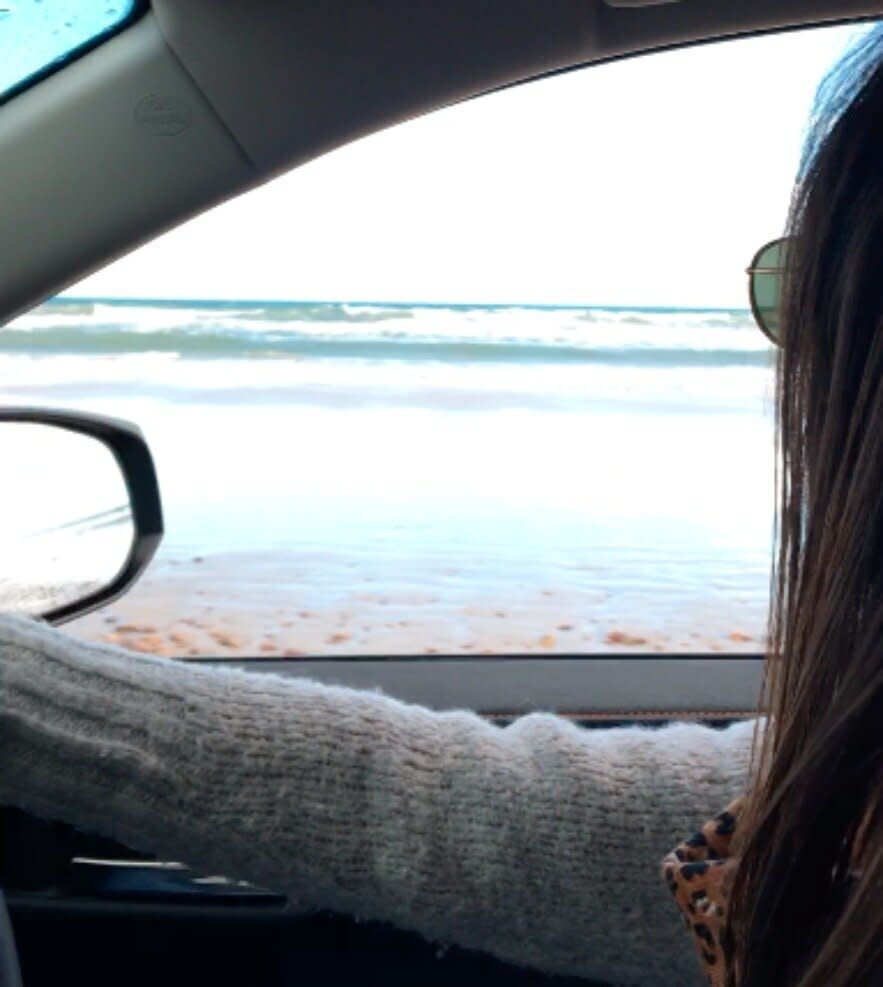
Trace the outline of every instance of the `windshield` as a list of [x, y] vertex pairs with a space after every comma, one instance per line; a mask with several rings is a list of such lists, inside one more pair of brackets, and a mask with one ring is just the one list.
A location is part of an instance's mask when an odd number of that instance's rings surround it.
[[55, 0], [0, 0], [0, 102], [65, 64], [129, 22], [143, 8], [140, 0]]

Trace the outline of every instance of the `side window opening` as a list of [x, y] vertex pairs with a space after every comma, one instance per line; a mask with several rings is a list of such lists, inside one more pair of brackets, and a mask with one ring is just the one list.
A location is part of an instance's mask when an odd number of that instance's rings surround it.
[[773, 513], [772, 350], [748, 311], [745, 267], [758, 246], [781, 233], [814, 88], [855, 32], [838, 26], [656, 54], [539, 81], [463, 104], [359, 141], [194, 220], [123, 259], [10, 325], [0, 344], [0, 390], [8, 403], [48, 403], [110, 413], [140, 423], [155, 453], [168, 519], [166, 540], [146, 577], [120, 602], [69, 626], [76, 634], [166, 656], [213, 656], [756, 653], [764, 649]]

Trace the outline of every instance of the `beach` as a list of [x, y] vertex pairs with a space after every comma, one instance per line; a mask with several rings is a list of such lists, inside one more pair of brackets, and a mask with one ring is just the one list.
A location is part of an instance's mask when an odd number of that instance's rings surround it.
[[[76, 635], [160, 655], [256, 656], [457, 654], [678, 653], [750, 653], [762, 650], [762, 632], [749, 601], [737, 602], [722, 586], [700, 598], [685, 592], [676, 602], [670, 593], [664, 620], [650, 591], [586, 590], [577, 578], [529, 587], [512, 582], [494, 584], [478, 568], [418, 560], [388, 568], [344, 558], [301, 558], [299, 572], [285, 556], [244, 555], [159, 562], [129, 598], [69, 625]], [[328, 584], [304, 586], [306, 573], [323, 572]], [[233, 587], [231, 572], [238, 573]]]
[[745, 312], [717, 311], [295, 304], [118, 302], [59, 299], [11, 324], [0, 339], [0, 396], [5, 404], [41, 404], [107, 413], [139, 423], [154, 452], [164, 503], [167, 535], [147, 574], [125, 598], [66, 626], [79, 636], [169, 657], [441, 654], [754, 653], [764, 650], [773, 513], [772, 362], [768, 346]]

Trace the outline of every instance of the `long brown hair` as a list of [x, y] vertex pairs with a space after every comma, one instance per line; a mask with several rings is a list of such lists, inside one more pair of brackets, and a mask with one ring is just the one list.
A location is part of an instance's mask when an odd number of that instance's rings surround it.
[[[883, 496], [883, 25], [872, 29], [823, 82], [818, 95], [788, 224], [791, 237], [782, 310], [782, 342], [777, 371], [777, 552], [773, 576], [770, 633], [761, 703], [767, 730], [756, 734], [751, 768], [754, 784], [746, 802], [735, 849], [741, 858], [732, 887], [724, 946], [730, 960], [729, 987], [878, 987], [883, 984]], [[865, 821], [861, 872], [850, 874], [849, 862], [858, 824]]]

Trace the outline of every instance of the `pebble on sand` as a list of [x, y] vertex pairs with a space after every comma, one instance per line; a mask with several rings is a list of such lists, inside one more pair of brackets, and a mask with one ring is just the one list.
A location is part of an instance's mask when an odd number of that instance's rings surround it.
[[126, 647], [132, 650], [143, 653], [158, 655], [166, 653], [165, 642], [160, 634], [146, 634], [126, 642]]
[[608, 633], [604, 639], [604, 643], [610, 645], [618, 645], [633, 646], [644, 645], [648, 643], [646, 638], [630, 634], [626, 632], [616, 630]]
[[240, 636], [230, 632], [221, 630], [209, 631], [209, 636], [220, 646], [233, 649], [241, 648], [244, 643], [244, 639]]

